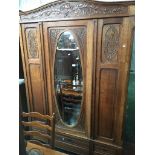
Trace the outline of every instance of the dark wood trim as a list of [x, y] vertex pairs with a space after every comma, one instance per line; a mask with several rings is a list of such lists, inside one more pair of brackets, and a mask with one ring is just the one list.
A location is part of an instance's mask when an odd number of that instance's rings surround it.
[[84, 1], [68, 0], [67, 2], [64, 0], [58, 0], [60, 1], [55, 1], [44, 5], [38, 8], [28, 11], [20, 13], [20, 21], [21, 23], [25, 22], [48, 21], [65, 20], [84, 19], [90, 19], [103, 18], [110, 17], [131, 16], [132, 14], [131, 7], [128, 6], [130, 5], [134, 5], [134, 2], [102, 2], [94, 1], [82, 0]]
[[[115, 4], [116, 5], [120, 4], [123, 5], [121, 4], [126, 5], [135, 5], [135, 0], [130, 1], [132, 0], [126, 1], [120, 1], [106, 2], [103, 1], [103, 2], [95, 0], [81, 0], [81, 2], [87, 2], [97, 4], [104, 5], [108, 5]], [[57, 0], [53, 2], [50, 2], [37, 8], [27, 11], [25, 11], [19, 10], [19, 15], [33, 13], [39, 11], [48, 7], [51, 5], [57, 4], [62, 2], [63, 1], [65, 0]], [[76, 2], [76, 0], [68, 0], [68, 2]]]

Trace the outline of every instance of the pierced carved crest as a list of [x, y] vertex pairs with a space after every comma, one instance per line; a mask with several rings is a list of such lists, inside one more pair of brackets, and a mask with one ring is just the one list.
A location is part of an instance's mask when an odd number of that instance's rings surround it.
[[59, 1], [53, 2], [40, 8], [30, 11], [26, 12], [25, 14], [21, 14], [20, 17], [21, 21], [27, 21], [32, 20], [36, 21], [41, 20], [52, 19], [70, 18], [79, 17], [90, 17], [104, 15], [115, 15], [126, 14], [128, 13], [128, 9], [126, 6], [120, 5], [101, 5], [101, 3], [94, 2], [86, 0], [82, 1], [69, 0], [67, 1]]

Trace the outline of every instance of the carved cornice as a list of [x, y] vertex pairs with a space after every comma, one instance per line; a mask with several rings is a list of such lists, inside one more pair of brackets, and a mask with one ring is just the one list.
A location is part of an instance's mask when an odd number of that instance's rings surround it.
[[62, 0], [64, 1], [58, 1], [50, 3], [39, 8], [35, 9], [31, 11], [25, 12], [20, 13], [20, 18], [21, 22], [24, 21], [33, 21], [52, 20], [57, 19], [84, 18], [91, 18], [99, 16], [108, 16], [112, 15], [116, 16], [121, 15], [127, 15], [128, 13], [128, 7], [127, 5], [119, 4], [107, 3], [95, 2], [86, 0], [82, 1], [68, 0], [69, 1]]

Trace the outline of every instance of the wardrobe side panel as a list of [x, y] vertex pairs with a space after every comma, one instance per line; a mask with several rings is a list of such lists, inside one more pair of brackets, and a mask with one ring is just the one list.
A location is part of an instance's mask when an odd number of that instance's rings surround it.
[[29, 98], [29, 111], [35, 111], [44, 114], [46, 113], [46, 107], [45, 88], [45, 83], [43, 73], [43, 69], [42, 52], [41, 41], [40, 28], [38, 23], [35, 23], [31, 24], [21, 24], [22, 30], [21, 36], [19, 37], [22, 37], [23, 44], [23, 53], [22, 51], [23, 58], [25, 62], [25, 73], [26, 71], [25, 79], [26, 84], [27, 82], [27, 87], [26, 87]]

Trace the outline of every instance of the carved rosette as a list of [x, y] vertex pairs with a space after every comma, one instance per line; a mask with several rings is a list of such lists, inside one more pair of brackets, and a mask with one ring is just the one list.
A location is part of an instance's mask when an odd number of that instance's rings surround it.
[[128, 9], [127, 6], [117, 5], [101, 5], [101, 3], [94, 2], [90, 1], [74, 1], [68, 0], [67, 2], [65, 1], [60, 1], [54, 2], [42, 7], [35, 10], [28, 12], [30, 13], [22, 14], [20, 15], [21, 21], [35, 20], [39, 20], [63, 18], [85, 17], [97, 16], [104, 15], [115, 15], [126, 14], [128, 13]]
[[[73, 130], [80, 131], [83, 133], [85, 132], [85, 118], [83, 110], [84, 110], [84, 102], [81, 106], [81, 113], [80, 117], [78, 121], [78, 124], [75, 126], [70, 128], [70, 127], [64, 124], [59, 113], [59, 110], [55, 99], [55, 108], [56, 124], [57, 128], [58, 128], [62, 129], [61, 128], [69, 130]], [[79, 27], [77, 28], [70, 28], [70, 32], [71, 30], [75, 35], [79, 43], [80, 49], [83, 49], [85, 45], [86, 39], [86, 27]], [[57, 41], [62, 32], [66, 31], [64, 30], [66, 29], [57, 28], [55, 29], [50, 29], [49, 31], [51, 38], [51, 42], [52, 46], [56, 46]], [[57, 49], [55, 48], [57, 47], [53, 48], [53, 49]], [[68, 31], [68, 30], [69, 29], [65, 30]]]
[[104, 46], [104, 56], [106, 60], [110, 62], [117, 61], [117, 55], [119, 48], [119, 37], [118, 24], [117, 26], [111, 25], [110, 25], [106, 31], [104, 38], [105, 38], [104, 41], [103, 46], [104, 44], [103, 48]]
[[27, 32], [27, 42], [28, 52], [29, 58], [37, 58], [38, 56], [38, 48], [37, 38], [36, 34], [37, 36], [36, 32], [37, 34], [36, 29], [28, 29]]

